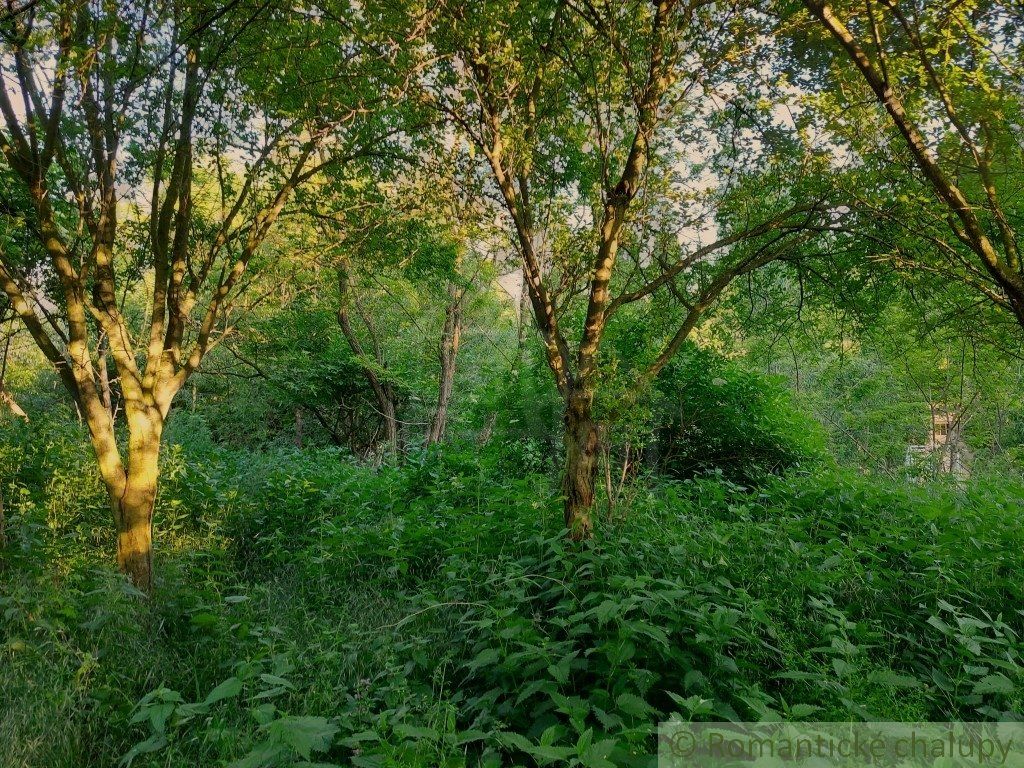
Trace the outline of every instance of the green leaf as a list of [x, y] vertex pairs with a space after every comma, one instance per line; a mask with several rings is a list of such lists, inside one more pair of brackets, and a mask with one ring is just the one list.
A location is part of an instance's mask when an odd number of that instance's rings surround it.
[[789, 711], [792, 716], [800, 718], [809, 716], [822, 709], [820, 706], [801, 703], [792, 706]]
[[439, 737], [439, 733], [434, 729], [406, 724], [404, 723], [398, 723], [393, 728], [394, 732], [402, 737], [414, 739], [427, 739], [435, 742]]
[[608, 759], [609, 756], [617, 744], [616, 739], [607, 739], [591, 744], [585, 749], [581, 751], [579, 756], [580, 764], [586, 768], [616, 768], [615, 764]]
[[159, 750], [166, 746], [167, 742], [166, 736], [162, 733], [158, 733], [152, 735], [147, 739], [134, 745], [122, 758], [120, 762], [120, 766], [130, 766], [134, 759], [141, 754], [151, 753]]
[[843, 677], [851, 673], [852, 667], [845, 659], [835, 658], [832, 661], [833, 668], [839, 677]]
[[500, 732], [496, 735], [498, 740], [504, 747], [518, 749], [529, 754], [533, 752], [534, 744], [524, 736], [514, 732]]
[[918, 679], [912, 676], [901, 675], [891, 670], [879, 670], [869, 674], [868, 679], [869, 681], [906, 689], [920, 688], [922, 684]]
[[475, 670], [484, 667], [493, 665], [498, 662], [501, 657], [499, 650], [495, 648], [487, 648], [479, 653], [467, 666], [471, 670]]
[[561, 685], [565, 685], [568, 681], [571, 671], [571, 665], [578, 652], [574, 652], [564, 656], [558, 663], [547, 667], [548, 673]]
[[610, 618], [618, 613], [620, 609], [619, 603], [611, 600], [606, 600], [594, 608], [588, 611], [587, 615], [592, 616], [598, 620], [599, 625], [604, 625]]
[[322, 717], [304, 716], [285, 716], [270, 723], [266, 730], [273, 741], [289, 745], [298, 755], [308, 760], [314, 751], [321, 752], [327, 750], [339, 727]]
[[294, 684], [284, 678], [271, 674], [265, 673], [260, 675], [260, 679], [267, 684], [274, 686], [280, 686], [294, 691]]
[[212, 690], [210, 692], [204, 700], [203, 703], [207, 705], [229, 698], [237, 697], [243, 688], [243, 683], [239, 678], [232, 676], [221, 683]]
[[351, 748], [358, 748], [361, 743], [365, 741], [380, 741], [380, 736], [376, 731], [370, 730], [366, 730], [351, 735], [340, 740], [341, 745]]
[[1013, 693], [1015, 689], [1013, 682], [1004, 675], [997, 673], [982, 677], [973, 687], [973, 693], [977, 695], [984, 694], [1004, 694], [1008, 695]]
[[460, 746], [464, 744], [483, 740], [487, 738], [488, 734], [483, 731], [472, 729], [458, 732], [455, 736], [453, 743], [457, 746]]
[[657, 711], [641, 698], [625, 691], [616, 698], [616, 704], [620, 710], [635, 717], [645, 718]]

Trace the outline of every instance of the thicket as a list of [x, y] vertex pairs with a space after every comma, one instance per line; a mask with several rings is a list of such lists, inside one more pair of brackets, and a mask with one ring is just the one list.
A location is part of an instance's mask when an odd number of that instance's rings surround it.
[[160, 494], [157, 599], [145, 600], [110, 566], [106, 503], [77, 424], [64, 418], [5, 424], [1, 468], [7, 516], [0, 631], [0, 763], [7, 765], [290, 765], [316, 763], [367, 766], [546, 765], [617, 766], [650, 764], [655, 723], [671, 714], [702, 719], [1017, 719], [1022, 711], [1021, 516], [1021, 481], [981, 479], [965, 487], [868, 478], [823, 464], [748, 486], [717, 476], [639, 484], [628, 507], [600, 516], [592, 542], [568, 542], [560, 529], [551, 473], [509, 473], [504, 442], [416, 454], [402, 467], [357, 465], [333, 449], [225, 450], [211, 441], [200, 417], [183, 413], [169, 439]]

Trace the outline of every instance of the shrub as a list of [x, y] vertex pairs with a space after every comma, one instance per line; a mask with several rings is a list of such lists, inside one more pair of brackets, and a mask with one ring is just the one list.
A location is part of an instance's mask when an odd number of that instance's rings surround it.
[[749, 371], [709, 350], [700, 349], [692, 345], [669, 365], [657, 384], [659, 404], [656, 414], [656, 439], [653, 448], [659, 467], [673, 477], [683, 479], [717, 471], [734, 480], [751, 481], [768, 473], [778, 474], [803, 462], [821, 459], [825, 454], [825, 439], [819, 425], [795, 406], [790, 392], [782, 380]]

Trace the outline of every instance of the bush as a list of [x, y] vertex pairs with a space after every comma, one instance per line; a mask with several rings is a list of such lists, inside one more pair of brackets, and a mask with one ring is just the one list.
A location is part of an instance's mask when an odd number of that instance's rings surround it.
[[819, 460], [826, 455], [824, 435], [816, 422], [798, 409], [782, 379], [751, 372], [709, 350], [701, 349], [691, 345], [669, 365], [657, 383], [659, 403], [655, 418], [657, 427], [654, 449], [658, 466], [672, 477], [683, 479], [718, 471], [730, 479], [749, 482], [770, 473], [778, 474], [803, 462]]

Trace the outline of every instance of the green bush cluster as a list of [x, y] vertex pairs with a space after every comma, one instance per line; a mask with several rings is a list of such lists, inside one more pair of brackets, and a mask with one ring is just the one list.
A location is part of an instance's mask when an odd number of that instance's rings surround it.
[[655, 439], [653, 448], [659, 469], [676, 478], [689, 478], [716, 471], [730, 479], [749, 482], [770, 473], [780, 473], [802, 463], [823, 459], [826, 455], [826, 439], [820, 425], [798, 407], [789, 389], [780, 377], [770, 377], [747, 369], [711, 351], [690, 345], [683, 354], [671, 362], [656, 384], [660, 401], [655, 417]]

